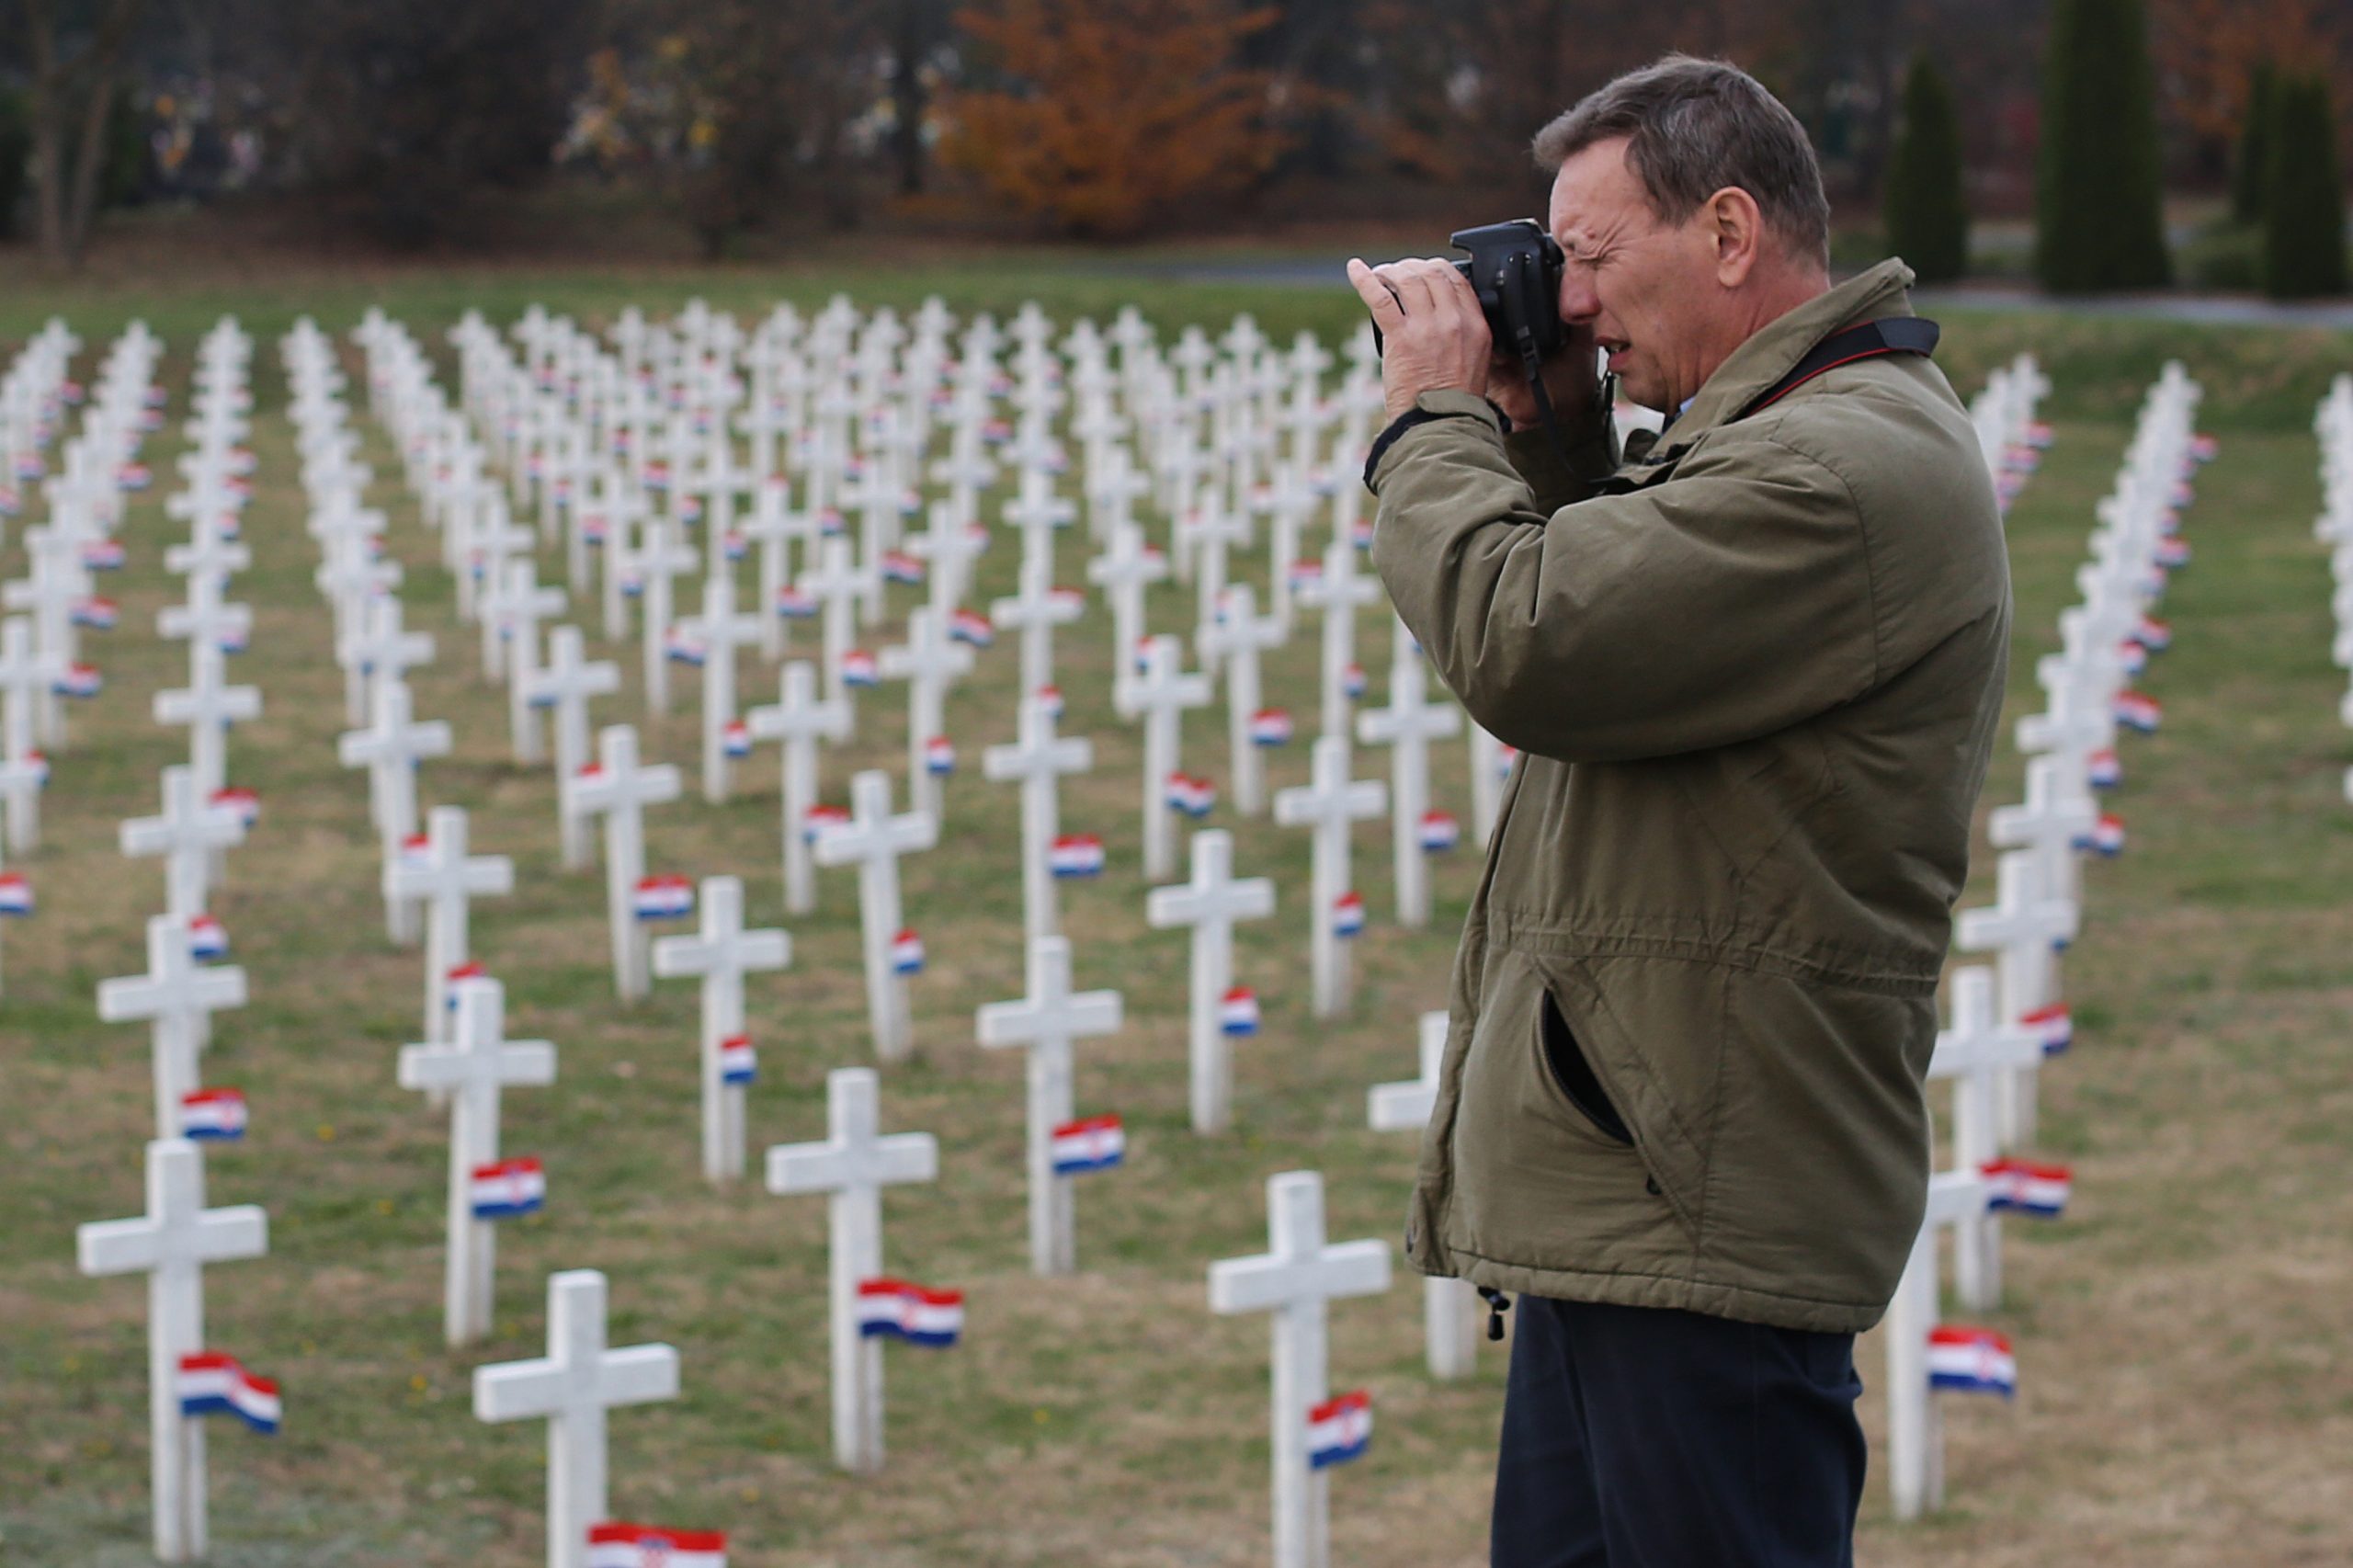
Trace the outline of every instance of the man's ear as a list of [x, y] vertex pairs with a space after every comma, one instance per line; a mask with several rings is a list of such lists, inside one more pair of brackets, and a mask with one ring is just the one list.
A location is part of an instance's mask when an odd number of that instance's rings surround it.
[[1737, 187], [1728, 187], [1715, 192], [1703, 206], [1702, 217], [1709, 226], [1719, 285], [1728, 289], [1742, 286], [1759, 259], [1765, 238], [1761, 210], [1752, 194]]

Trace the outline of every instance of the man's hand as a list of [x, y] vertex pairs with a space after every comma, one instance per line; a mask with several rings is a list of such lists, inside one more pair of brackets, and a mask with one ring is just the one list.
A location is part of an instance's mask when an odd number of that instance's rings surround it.
[[[1574, 444], [1579, 433], [1596, 425], [1601, 392], [1596, 348], [1589, 326], [1567, 325], [1565, 345], [1540, 363], [1542, 381], [1564, 438]], [[1496, 349], [1488, 370], [1486, 395], [1509, 417], [1515, 429], [1538, 428], [1541, 418], [1525, 369], [1517, 355]]]
[[1346, 273], [1383, 335], [1382, 375], [1387, 417], [1392, 420], [1411, 408], [1421, 392], [1453, 389], [1485, 397], [1488, 390], [1492, 347], [1491, 335], [1474, 291], [1449, 260], [1415, 258], [1370, 268], [1359, 259], [1350, 259]]

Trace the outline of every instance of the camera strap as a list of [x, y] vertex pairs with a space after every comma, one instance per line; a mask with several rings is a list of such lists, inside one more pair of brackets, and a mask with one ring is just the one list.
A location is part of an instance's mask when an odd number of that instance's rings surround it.
[[1938, 324], [1921, 317], [1893, 317], [1862, 324], [1835, 334], [1820, 342], [1778, 381], [1753, 399], [1733, 417], [1741, 418], [1768, 407], [1799, 386], [1832, 369], [1864, 359], [1898, 354], [1931, 355], [1941, 335]]

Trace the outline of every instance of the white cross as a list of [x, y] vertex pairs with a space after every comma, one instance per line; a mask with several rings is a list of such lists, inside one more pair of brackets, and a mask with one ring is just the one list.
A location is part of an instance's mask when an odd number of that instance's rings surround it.
[[1040, 465], [1025, 463], [1022, 469], [1018, 497], [1002, 506], [1002, 518], [1017, 528], [1022, 540], [1022, 565], [1026, 572], [1035, 566], [1051, 579], [1053, 551], [1053, 530], [1074, 520], [1076, 507], [1053, 494], [1053, 477]]
[[1377, 578], [1358, 573], [1356, 547], [1347, 540], [1335, 540], [1325, 551], [1322, 573], [1297, 592], [1298, 602], [1323, 611], [1321, 713], [1322, 734], [1347, 739], [1349, 699], [1346, 688], [1347, 673], [1354, 661], [1356, 610], [1380, 603], [1381, 589]]
[[[379, 684], [375, 695], [375, 725], [369, 730], [347, 732], [338, 738], [338, 755], [342, 767], [369, 768], [372, 817], [378, 828], [382, 862], [392, 865], [416, 829], [415, 765], [422, 758], [447, 756], [453, 742], [447, 722], [413, 722], [411, 715], [411, 695], [406, 684], [392, 678]], [[395, 942], [405, 943], [415, 938], [415, 910], [404, 901], [387, 899], [387, 932]]]
[[1328, 1475], [1309, 1466], [1309, 1415], [1328, 1394], [1327, 1304], [1333, 1299], [1381, 1293], [1391, 1283], [1387, 1244], [1374, 1240], [1326, 1244], [1322, 1177], [1315, 1172], [1295, 1171], [1268, 1178], [1269, 1253], [1212, 1263], [1209, 1272], [1210, 1305], [1219, 1314], [1273, 1312], [1271, 1441], [1274, 1568], [1328, 1568]]
[[602, 815], [609, 925], [618, 994], [624, 1001], [642, 999], [649, 990], [646, 937], [635, 916], [633, 903], [636, 886], [644, 876], [643, 808], [677, 799], [681, 787], [677, 768], [665, 765], [639, 766], [636, 732], [630, 725], [607, 726], [599, 734], [599, 760], [594, 771], [575, 772], [563, 784], [565, 809], [575, 815]]
[[[0, 761], [28, 766], [35, 747], [35, 729], [41, 703], [62, 672], [62, 660], [34, 652], [31, 625], [23, 616], [0, 619]], [[18, 785], [6, 792], [8, 845], [22, 854], [31, 852], [39, 838], [39, 790]]]
[[1232, 876], [1232, 835], [1220, 829], [1192, 835], [1190, 879], [1187, 883], [1152, 890], [1147, 896], [1147, 923], [1159, 929], [1181, 925], [1191, 926], [1188, 1020], [1190, 1107], [1193, 1130], [1199, 1133], [1222, 1132], [1230, 1122], [1233, 1074], [1221, 1004], [1233, 983], [1233, 924], [1269, 916], [1276, 906], [1273, 882], [1262, 877], [1235, 881]]
[[637, 573], [638, 550], [633, 542], [648, 516], [648, 507], [614, 475], [609, 489], [592, 508], [581, 515], [583, 528], [590, 517], [601, 518], [606, 528], [600, 583], [604, 639], [614, 642], [628, 634], [628, 588]]
[[552, 1274], [548, 1286], [548, 1353], [544, 1358], [481, 1367], [473, 1374], [474, 1415], [484, 1423], [545, 1417], [550, 1422], [547, 1513], [548, 1568], [586, 1568], [588, 1528], [609, 1517], [608, 1487], [607, 1409], [673, 1400], [679, 1394], [679, 1358], [674, 1346], [657, 1343], [607, 1348], [607, 1278], [598, 1270], [580, 1269]]
[[1150, 585], [1166, 580], [1171, 571], [1165, 555], [1149, 546], [1142, 525], [1121, 520], [1108, 531], [1105, 551], [1087, 563], [1088, 580], [1102, 587], [1109, 602], [1113, 619], [1113, 646], [1115, 653], [1133, 649], [1143, 636], [1145, 590]]
[[[198, 643], [207, 643], [226, 652], [249, 641], [253, 617], [249, 605], [223, 602], [222, 585], [216, 578], [201, 575], [189, 579], [185, 603], [164, 606], [156, 614], [155, 623], [159, 636]], [[350, 722], [360, 722], [358, 710]]]
[[908, 612], [905, 645], [883, 648], [878, 659], [879, 673], [886, 678], [905, 680], [908, 687], [908, 741], [911, 808], [938, 816], [941, 813], [944, 793], [941, 779], [926, 766], [929, 743], [944, 735], [944, 702], [951, 683], [972, 671], [974, 658], [972, 649], [946, 636], [946, 627], [927, 607], [916, 607]]
[[1256, 614], [1254, 590], [1245, 582], [1226, 587], [1217, 614], [1196, 628], [1194, 643], [1204, 667], [1222, 667], [1226, 689], [1233, 789], [1236, 812], [1245, 816], [1261, 817], [1267, 809], [1264, 757], [1251, 733], [1252, 720], [1262, 705], [1261, 653], [1279, 647], [1288, 640], [1279, 617]]
[[761, 626], [759, 616], [734, 612], [733, 576], [722, 559], [720, 572], [704, 582], [701, 614], [679, 622], [679, 631], [699, 642], [702, 652], [702, 791], [706, 800], [716, 804], [727, 800], [729, 759], [726, 753], [726, 728], [735, 718], [736, 658], [739, 648], [757, 645]]
[[[1246, 515], [1223, 511], [1213, 494], [1204, 496], [1199, 505], [1177, 519], [1175, 533], [1193, 551], [1196, 611], [1197, 646], [1199, 629], [1212, 622], [1228, 587], [1229, 551], [1247, 548], [1251, 541], [1251, 530]], [[1290, 628], [1287, 617], [1279, 614], [1275, 617], [1287, 639]]]
[[907, 540], [907, 550], [926, 562], [930, 607], [944, 622], [951, 618], [961, 604], [970, 579], [972, 564], [988, 546], [987, 531], [959, 517], [952, 502], [938, 501], [928, 507], [926, 530]]
[[[1927, 1077], [1953, 1079], [1950, 1145], [1955, 1169], [1974, 1173], [2001, 1152], [1996, 1088], [2007, 1074], [2040, 1066], [2044, 1049], [2040, 1032], [1998, 1019], [1993, 973], [1980, 965], [1956, 969], [1949, 977], [1950, 1025], [1938, 1033]], [[2001, 1280], [1998, 1219], [1982, 1211], [1959, 1220], [1955, 1240], [1956, 1290], [1964, 1306], [1986, 1311], [2000, 1304]]]
[[1019, 689], [1030, 694], [1054, 684], [1052, 663], [1053, 628], [1077, 620], [1085, 610], [1083, 597], [1056, 590], [1051, 583], [1051, 558], [1027, 557], [1020, 567], [1020, 592], [991, 602], [990, 622], [998, 629], [1017, 629], [1019, 635]]
[[365, 723], [373, 709], [374, 695], [388, 682], [404, 682], [407, 670], [429, 664], [435, 656], [435, 642], [431, 634], [404, 629], [404, 607], [399, 599], [389, 595], [370, 600], [362, 614], [360, 628], [340, 641], [335, 653], [346, 677], [347, 722], [356, 728]]
[[642, 542], [631, 560], [641, 582], [642, 673], [645, 705], [650, 712], [660, 714], [668, 710], [667, 639], [674, 619], [673, 578], [695, 569], [701, 558], [677, 539], [677, 524], [671, 518], [656, 516], [647, 517], [642, 526]]
[[1071, 945], [1067, 938], [1052, 935], [1029, 939], [1026, 999], [983, 1005], [976, 1011], [976, 1039], [985, 1048], [1018, 1047], [1027, 1050], [1027, 1153], [1030, 1250], [1033, 1271], [1041, 1277], [1067, 1273], [1075, 1268], [1074, 1207], [1071, 1178], [1053, 1170], [1053, 1131], [1074, 1117], [1072, 1046], [1077, 1040], [1111, 1034], [1122, 1025], [1122, 1000], [1118, 991], [1103, 990], [1074, 994], [1071, 989]]
[[772, 473], [757, 486], [755, 509], [741, 529], [747, 541], [757, 544], [756, 606], [760, 627], [759, 647], [762, 657], [773, 662], [785, 653], [787, 623], [779, 612], [779, 600], [790, 579], [788, 548], [793, 540], [813, 540], [817, 535], [816, 520], [790, 508], [789, 483], [783, 476]]
[[616, 665], [608, 661], [585, 661], [583, 636], [578, 627], [565, 625], [551, 630], [548, 661], [518, 684], [525, 701], [553, 710], [553, 762], [559, 785], [562, 861], [566, 869], [580, 869], [587, 864], [589, 852], [585, 821], [561, 807], [561, 781], [574, 776], [589, 759], [590, 699], [618, 692], [620, 681]]
[[144, 1271], [149, 1277], [149, 1389], [153, 1545], [157, 1560], [172, 1564], [203, 1557], [208, 1544], [207, 1480], [202, 1417], [184, 1415], [177, 1383], [181, 1358], [205, 1350], [202, 1268], [206, 1264], [258, 1257], [267, 1251], [267, 1217], [258, 1205], [205, 1208], [203, 1157], [195, 1145], [174, 1134], [148, 1142], [145, 1165], [146, 1213], [141, 1218], [84, 1223], [76, 1231], [78, 1268], [90, 1277]]
[[1987, 1194], [1983, 1177], [1974, 1170], [1931, 1173], [1923, 1222], [1881, 1329], [1887, 1354], [1887, 1466], [1895, 1517], [1908, 1521], [1942, 1504], [1943, 1490], [1941, 1426], [1926, 1361], [1928, 1335], [1939, 1319], [1938, 1241], [1940, 1229], [1984, 1210]]
[[653, 972], [661, 977], [696, 976], [700, 980], [700, 1069], [704, 1175], [715, 1184], [741, 1177], [745, 1159], [744, 1085], [724, 1082], [722, 1045], [745, 1030], [744, 975], [747, 972], [782, 970], [791, 960], [790, 938], [782, 929], [745, 930], [743, 926], [743, 883], [738, 877], [703, 878], [700, 888], [700, 926], [698, 935], [665, 937], [652, 946]]
[[449, 1345], [460, 1346], [491, 1333], [494, 1290], [494, 1223], [474, 1218], [472, 1201], [472, 1172], [500, 1158], [501, 1091], [507, 1085], [543, 1085], [553, 1082], [556, 1073], [555, 1047], [544, 1040], [509, 1040], [505, 1037], [504, 987], [488, 977], [473, 977], [456, 983], [454, 1023], [426, 1042], [403, 1047], [395, 1068], [400, 1086], [448, 1100], [451, 1111], [445, 1285], [445, 1328]]
[[[1372, 1131], [1420, 1131], [1426, 1127], [1436, 1105], [1449, 1029], [1449, 1014], [1442, 1009], [1422, 1013], [1419, 1022], [1417, 1078], [1373, 1085], [1368, 1096], [1368, 1122]], [[1453, 1380], [1468, 1376], [1473, 1369], [1477, 1339], [1476, 1290], [1466, 1280], [1431, 1277], [1424, 1279], [1427, 1365], [1433, 1378]]]
[[470, 960], [469, 915], [471, 898], [510, 894], [514, 887], [513, 861], [506, 856], [468, 856], [468, 817], [464, 808], [445, 806], [432, 810], [422, 851], [408, 846], [386, 862], [381, 881], [387, 904], [414, 902], [422, 904], [426, 920], [426, 976], [424, 1039], [433, 1042], [448, 1039], [450, 972]]
[[808, 913], [815, 904], [813, 866], [808, 835], [810, 811], [819, 802], [819, 741], [846, 741], [851, 733], [852, 714], [847, 699], [818, 699], [816, 669], [805, 661], [787, 662], [780, 672], [779, 703], [752, 709], [745, 719], [748, 733], [756, 739], [778, 742], [780, 745], [783, 858], [785, 904], [788, 913]]
[[[1962, 911], [1955, 920], [1955, 947], [1966, 953], [1995, 952], [2005, 1022], [2018, 1026], [2031, 1012], [2057, 999], [2054, 956], [2056, 946], [2073, 939], [2078, 930], [2079, 910], [2074, 901], [2053, 897], [2042, 887], [2035, 855], [2029, 850], [2005, 851], [1997, 860], [1997, 902], [1992, 906]], [[2032, 1139], [2037, 1070], [2030, 1066], [2006, 1077], [1998, 1086], [2003, 1144], [2010, 1147]]]
[[821, 648], [826, 699], [830, 701], [845, 698], [844, 666], [847, 656], [852, 649], [858, 603], [868, 579], [880, 569], [874, 565], [861, 568], [853, 563], [850, 541], [842, 536], [823, 539], [818, 550], [819, 564], [815, 570], [804, 572], [800, 587], [821, 603]]
[[[1269, 518], [1270, 608], [1290, 626], [1295, 599], [1313, 606], [1317, 601], [1292, 586], [1292, 569], [1298, 558], [1300, 528], [1321, 501], [1302, 472], [1283, 464], [1265, 501]], [[1345, 536], [1333, 541], [1336, 548], [1352, 551], [1353, 544]], [[1344, 618], [1352, 624], [1352, 613], [1343, 610]], [[1327, 646], [1333, 634], [1326, 632]]]
[[2059, 757], [2046, 756], [2031, 758], [2027, 765], [2025, 801], [2018, 805], [1996, 808], [1988, 814], [1988, 840], [1995, 847], [2026, 849], [2035, 857], [2042, 888], [2052, 896], [2075, 901], [2080, 845], [2097, 828], [2100, 810], [2090, 798], [2082, 770], [2073, 770], [2074, 790], [2067, 789], [2069, 771]]
[[146, 929], [147, 973], [100, 981], [96, 994], [99, 1016], [104, 1022], [150, 1021], [157, 1137], [177, 1137], [183, 1096], [199, 1087], [197, 1062], [212, 1012], [244, 1006], [247, 997], [245, 976], [241, 967], [199, 965], [192, 954], [189, 919], [177, 914], [149, 917]]
[[1336, 910], [1343, 895], [1350, 891], [1351, 827], [1354, 822], [1378, 816], [1387, 809], [1387, 789], [1378, 781], [1351, 781], [1348, 743], [1342, 737], [1327, 734], [1315, 741], [1311, 786], [1279, 790], [1273, 802], [1278, 824], [1311, 827], [1314, 834], [1312, 867], [1311, 951], [1314, 983], [1315, 1017], [1333, 1017], [1346, 1007], [1351, 977], [1347, 952], [1335, 928]]
[[120, 853], [131, 857], [164, 857], [167, 884], [166, 911], [186, 918], [205, 913], [214, 852], [244, 842], [245, 829], [235, 810], [213, 804], [190, 767], [174, 765], [162, 770], [162, 812], [155, 817], [125, 820], [118, 826]]
[[481, 607], [485, 676], [507, 684], [511, 749], [517, 763], [527, 766], [538, 764], [542, 756], [540, 720], [527, 695], [538, 666], [540, 622], [563, 612], [568, 597], [562, 586], [538, 585], [533, 561], [527, 558], [507, 562], [494, 592], [485, 595]]
[[1021, 699], [1017, 742], [988, 748], [983, 757], [984, 778], [995, 782], [1017, 781], [1021, 785], [1022, 841], [1025, 933], [1029, 939], [1056, 934], [1059, 928], [1057, 888], [1051, 867], [1052, 846], [1059, 835], [1058, 778], [1091, 770], [1094, 759], [1092, 743], [1083, 738], [1058, 738], [1053, 699], [1031, 694]]
[[[1211, 697], [1209, 680], [1204, 675], [1181, 673], [1181, 642], [1171, 634], [1153, 636], [1144, 646], [1142, 673], [1122, 679], [1120, 710], [1130, 717], [1142, 717], [1144, 732], [1142, 802], [1144, 876], [1149, 880], [1164, 880], [1174, 873], [1174, 830], [1166, 795], [1169, 778], [1179, 767], [1182, 712], [1206, 705]], [[1129, 657], [1129, 651], [1120, 650], [1114, 657]]]
[[854, 1473], [877, 1473], [883, 1460], [883, 1381], [881, 1341], [860, 1335], [858, 1284], [882, 1273], [881, 1188], [887, 1185], [931, 1182], [938, 1176], [938, 1147], [930, 1134], [879, 1135], [878, 1079], [872, 1068], [834, 1069], [827, 1076], [828, 1138], [825, 1142], [770, 1146], [766, 1156], [766, 1187], [776, 1195], [824, 1191], [829, 1197], [829, 1291], [833, 1423], [836, 1463]]
[[254, 686], [225, 686], [224, 657], [218, 645], [199, 642], [190, 645], [191, 680], [188, 688], [160, 691], [153, 699], [152, 714], [158, 724], [185, 725], [189, 731], [190, 766], [198, 786], [208, 796], [225, 786], [227, 727], [233, 722], [255, 720], [261, 713], [261, 697]]
[[821, 831], [813, 847], [819, 866], [858, 866], [864, 964], [871, 1024], [878, 1058], [888, 1062], [904, 1059], [913, 1045], [904, 979], [893, 969], [891, 949], [900, 928], [901, 908], [898, 860], [902, 855], [932, 848], [938, 839], [937, 820], [919, 812], [892, 815], [890, 777], [880, 770], [868, 770], [853, 777], [851, 819]]
[[1366, 744], [1390, 745], [1392, 857], [1399, 925], [1412, 929], [1427, 926], [1430, 916], [1430, 892], [1427, 856], [1420, 844], [1421, 823], [1429, 804], [1429, 744], [1460, 732], [1463, 717], [1454, 707], [1427, 701], [1423, 660], [1398, 622], [1391, 670], [1390, 708], [1361, 712], [1356, 719], [1357, 738]]
[[[19, 540], [28, 557], [28, 577], [0, 587], [0, 606], [29, 611], [35, 643], [43, 658], [61, 666], [74, 663], [75, 643], [70, 617], [72, 606], [88, 594], [88, 574], [79, 564], [80, 540], [54, 527], [26, 528]], [[43, 742], [53, 748], [62, 747], [65, 737], [62, 702], [52, 687], [44, 686], [32, 693], [38, 725]]]

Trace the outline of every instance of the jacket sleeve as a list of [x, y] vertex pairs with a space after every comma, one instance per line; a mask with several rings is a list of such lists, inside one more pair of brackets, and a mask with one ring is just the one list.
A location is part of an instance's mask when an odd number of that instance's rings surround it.
[[1483, 405], [1458, 409], [1441, 393], [1448, 417], [1413, 427], [1389, 449], [1373, 476], [1379, 500], [1372, 558], [1398, 611], [1470, 715], [1508, 744], [1563, 761], [1624, 760], [1737, 744], [1802, 722], [1870, 690], [1879, 677], [1870, 562], [1859, 509], [1847, 483], [1822, 460], [1774, 437], [1770, 426], [1722, 428], [1688, 454], [1671, 477], [1628, 492], [1597, 494], [1545, 513]]

